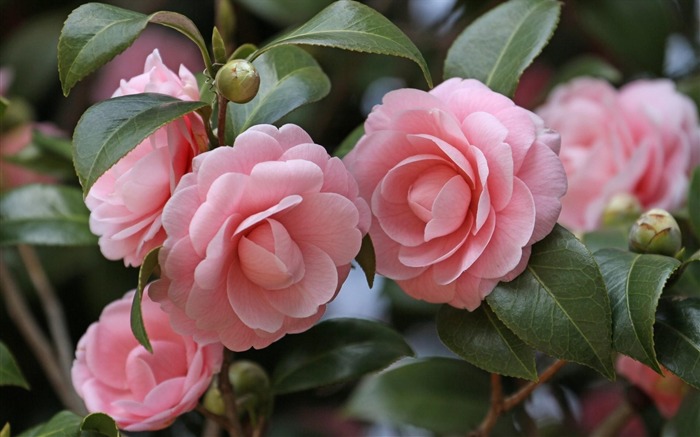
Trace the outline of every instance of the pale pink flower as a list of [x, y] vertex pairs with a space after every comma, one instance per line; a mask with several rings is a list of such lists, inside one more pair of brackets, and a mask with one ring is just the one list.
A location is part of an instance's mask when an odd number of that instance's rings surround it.
[[361, 196], [369, 201], [374, 217], [370, 231], [377, 256], [377, 272], [395, 280], [410, 295], [419, 299], [474, 310], [499, 282], [511, 280], [525, 269], [533, 245], [552, 230], [560, 211], [560, 198], [566, 190], [565, 173], [558, 157], [559, 135], [545, 128], [539, 117], [477, 81], [453, 78], [428, 92], [412, 89], [403, 89], [387, 93], [382, 104], [375, 107], [365, 123], [365, 134], [344, 161], [358, 181]]
[[[201, 118], [195, 114], [190, 114], [165, 125], [137, 146], [97, 180], [86, 197], [86, 204], [91, 211], [89, 224], [92, 232], [99, 236], [100, 249], [105, 257], [112, 260], [124, 259], [125, 265], [139, 266], [147, 253], [154, 248], [160, 246], [166, 237], [161, 224], [162, 210], [181, 177], [191, 169], [191, 161], [206, 145], [206, 134]], [[147, 58], [143, 74], [122, 82], [114, 97], [147, 92], [159, 93], [190, 101], [200, 99], [195, 77], [185, 68], [181, 67], [178, 76], [163, 65], [157, 49]]]
[[139, 344], [130, 329], [130, 314], [134, 293], [133, 289], [122, 298], [106, 306], [97, 322], [93, 323], [79, 341], [72, 369], [72, 382], [78, 394], [82, 397], [89, 412], [104, 412], [115, 420], [119, 428], [128, 431], [158, 430], [167, 427], [180, 415], [195, 408], [199, 399], [209, 386], [213, 375], [219, 371], [224, 356], [221, 344], [198, 345], [190, 336], [182, 336], [174, 332], [169, 323], [168, 315], [144, 293], [141, 307], [143, 319], [153, 350], [152, 354]]
[[668, 80], [638, 80], [623, 87], [618, 91], [601, 79], [580, 78], [555, 89], [546, 102], [537, 112], [551, 128], [556, 129], [562, 136], [561, 156], [569, 181], [569, 191], [562, 201], [561, 223], [575, 231], [594, 230], [600, 226], [604, 209], [616, 194], [628, 194], [637, 198], [643, 209], [658, 208], [673, 210], [681, 207], [686, 197], [690, 171], [700, 163], [700, 127], [696, 109], [691, 100], [676, 91], [673, 83]]
[[0, 190], [5, 190], [19, 187], [25, 185], [35, 183], [40, 183], [51, 184], [57, 181], [56, 177], [46, 174], [39, 173], [21, 165], [11, 162], [6, 159], [19, 154], [32, 143], [33, 130], [36, 129], [45, 134], [56, 136], [63, 136], [63, 133], [51, 123], [26, 123], [15, 127], [8, 131], [0, 134]]
[[173, 326], [180, 332], [193, 334], [198, 341], [219, 341], [234, 351], [265, 347], [288, 333], [297, 333], [308, 329], [320, 318], [349, 272], [350, 263], [359, 251], [362, 237], [369, 227], [370, 215], [368, 206], [358, 195], [356, 183], [338, 158], [330, 158], [324, 148], [314, 143], [305, 131], [294, 125], [286, 125], [278, 129], [270, 125], [257, 125], [238, 136], [233, 147], [221, 147], [194, 158], [192, 173], [184, 176], [164, 210], [163, 224], [168, 236], [161, 250], [159, 260], [163, 276], [151, 288], [151, 295], [170, 315]]
[[632, 384], [638, 387], [651, 398], [657, 408], [662, 415], [667, 418], [673, 417], [677, 412], [682, 402], [684, 396], [687, 392], [689, 388], [680, 378], [672, 374], [667, 370], [662, 368], [664, 376], [660, 375], [650, 368], [642, 363], [624, 355], [620, 355], [617, 360], [616, 365], [616, 369], [617, 373], [624, 377]]

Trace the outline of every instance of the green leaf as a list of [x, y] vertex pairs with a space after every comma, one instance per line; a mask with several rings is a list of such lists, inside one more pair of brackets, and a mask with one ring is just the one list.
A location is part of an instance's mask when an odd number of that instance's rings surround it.
[[12, 354], [5, 344], [0, 340], [0, 386], [12, 385], [21, 387], [29, 390], [30, 387], [15, 360]]
[[592, 253], [602, 249], [611, 248], [615, 248], [625, 250], [628, 248], [628, 237], [630, 224], [627, 226], [615, 226], [606, 228], [598, 229], [594, 231], [585, 233], [581, 238], [581, 240]]
[[449, 349], [472, 364], [489, 372], [536, 381], [538, 379], [534, 351], [521, 340], [501, 322], [487, 305], [482, 305], [473, 312], [457, 309], [447, 305], [443, 305], [437, 315], [437, 328], [440, 339]]
[[355, 1], [341, 0], [333, 3], [327, 7], [300, 27], [275, 39], [259, 49], [254, 58], [275, 47], [288, 44], [301, 44], [330, 47], [362, 52], [401, 57], [408, 59], [416, 63], [421, 69], [429, 87], [433, 86], [429, 70], [426, 62], [419, 50], [403, 32], [384, 16], [371, 8]]
[[667, 437], [692, 436], [700, 429], [700, 392], [692, 391], [685, 396], [678, 411], [674, 417], [663, 426], [661, 437]]
[[369, 377], [363, 380], [349, 399], [346, 410], [350, 416], [366, 420], [386, 423], [407, 424], [428, 429], [440, 434], [457, 433], [465, 433], [476, 427], [486, 414], [489, 406], [489, 386], [487, 374], [460, 360], [445, 358], [429, 358], [417, 360], [410, 360], [408, 363]]
[[533, 246], [527, 269], [513, 281], [499, 284], [486, 300], [501, 321], [529, 345], [557, 358], [572, 361], [589, 366], [610, 379], [614, 379], [615, 375], [612, 361], [611, 320], [610, 304], [604, 282], [597, 264], [587, 248], [564, 228], [558, 225], [547, 237]]
[[364, 272], [369, 288], [372, 288], [376, 271], [376, 257], [372, 241], [368, 233], [363, 238], [361, 247], [359, 252], [355, 259]]
[[175, 29], [189, 38], [198, 45], [208, 68], [211, 64], [204, 40], [196, 27], [187, 17], [174, 12], [160, 11], [148, 16], [140, 13], [101, 3], [89, 3], [76, 8], [68, 17], [61, 31], [58, 44], [58, 61], [59, 75], [64, 95], [68, 94], [75, 84], [125, 50], [133, 43], [149, 22], [163, 25]]
[[681, 263], [674, 258], [658, 255], [644, 255], [616, 249], [605, 249], [595, 253], [594, 256], [599, 265], [609, 293], [612, 309], [613, 333], [613, 343], [616, 350], [645, 364], [661, 374], [654, 347], [653, 330], [657, 305], [667, 280]]
[[700, 389], [700, 298], [688, 298], [688, 299], [664, 301], [660, 304], [654, 331], [657, 357], [664, 366], [696, 389]]
[[332, 155], [342, 158], [350, 152], [355, 146], [360, 139], [364, 134], [364, 124], [360, 124], [348, 135], [336, 149]]
[[688, 201], [687, 199], [689, 218], [689, 222], [694, 233], [697, 238], [700, 239], [700, 166], [697, 166], [693, 171], [688, 192]]
[[141, 311], [141, 304], [144, 290], [152, 273], [158, 266], [158, 258], [160, 247], [157, 247], [148, 252], [144, 258], [139, 270], [137, 291], [134, 294], [134, 298], [131, 309], [130, 321], [132, 332], [137, 340], [150, 352], [154, 353], [147, 334]]
[[11, 437], [11, 427], [9, 422], [6, 422], [4, 426], [0, 430], [0, 437]]
[[300, 391], [355, 379], [367, 373], [382, 369], [400, 358], [414, 354], [400, 334], [385, 325], [367, 320], [342, 318], [324, 321], [302, 334], [286, 337], [276, 345], [283, 350], [277, 355], [279, 359], [272, 375], [274, 392], [278, 394]]
[[334, 0], [268, 0], [264, 1], [256, 0], [238, 0], [244, 7], [248, 9], [254, 14], [259, 16], [265, 20], [275, 23], [281, 27], [285, 27], [302, 22], [307, 20], [317, 13], [324, 7], [328, 6]]
[[41, 425], [29, 429], [16, 437], [80, 437], [80, 432], [81, 418], [75, 414], [69, 411], [62, 411], [53, 416], [49, 421]]
[[556, 0], [513, 0], [500, 5], [477, 19], [460, 34], [448, 51], [444, 68], [445, 79], [456, 77], [478, 79], [494, 91], [512, 97], [522, 73], [546, 45], [557, 26], [561, 5]]
[[7, 100], [4, 96], [0, 96], [0, 117], [4, 116], [6, 110], [10, 104], [9, 100]]
[[70, 246], [79, 245], [95, 245], [98, 239], [90, 231], [88, 223], [89, 219], [89, 212], [84, 203], [79, 189], [75, 188], [56, 185], [27, 185], [5, 193], [0, 196], [0, 245], [25, 244]]
[[295, 109], [305, 104], [317, 101], [326, 96], [330, 90], [330, 81], [313, 57], [301, 48], [290, 46], [280, 47], [265, 53], [253, 62], [260, 75], [260, 87], [257, 96], [245, 104], [228, 103], [228, 114], [234, 133], [238, 135], [250, 127], [257, 124], [272, 124]]
[[120, 432], [113, 418], [112, 418], [106, 414], [97, 412], [87, 415], [82, 421], [80, 428], [81, 431], [91, 431], [109, 437], [120, 437]]
[[74, 148], [74, 164], [85, 195], [100, 176], [140, 143], [159, 128], [176, 119], [205, 106], [204, 102], [184, 101], [164, 94], [146, 93], [122, 96], [103, 101], [92, 106], [83, 114], [76, 127], [73, 138]]

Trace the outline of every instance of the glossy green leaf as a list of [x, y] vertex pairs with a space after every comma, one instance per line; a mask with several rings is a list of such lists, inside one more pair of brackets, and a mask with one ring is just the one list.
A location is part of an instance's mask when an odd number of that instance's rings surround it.
[[657, 357], [663, 366], [697, 389], [700, 389], [700, 298], [688, 298], [689, 299], [663, 301], [660, 305], [654, 330]]
[[587, 248], [564, 228], [557, 224], [551, 234], [534, 245], [527, 269], [513, 281], [499, 284], [487, 298], [488, 303], [500, 320], [529, 345], [554, 357], [586, 365], [598, 371], [609, 379], [614, 379], [615, 374], [612, 361], [612, 336], [610, 304], [604, 282], [597, 264]]
[[5, 344], [0, 340], [0, 386], [12, 385], [21, 387], [29, 390], [30, 386], [26, 380], [12, 354]]
[[456, 77], [478, 79], [495, 91], [512, 97], [522, 73], [547, 44], [557, 26], [561, 5], [556, 0], [513, 0], [504, 3], [483, 15], [466, 28], [458, 37], [448, 51], [444, 68], [445, 79]]
[[148, 16], [140, 13], [101, 3], [87, 3], [77, 8], [70, 14], [65, 22], [59, 38], [58, 47], [58, 61], [59, 75], [64, 95], [68, 94], [75, 84], [125, 50], [133, 43], [149, 22], [160, 24], [177, 30], [192, 40], [199, 48], [208, 67], [211, 63], [204, 40], [196, 27], [187, 17], [174, 12], [160, 11]]
[[150, 352], [153, 352], [146, 330], [143, 319], [141, 309], [141, 304], [144, 290], [152, 273], [158, 266], [158, 258], [160, 247], [157, 247], [148, 252], [141, 265], [139, 271], [137, 291], [134, 294], [134, 298], [131, 309], [130, 321], [132, 332], [137, 340]]
[[428, 429], [440, 434], [457, 433], [464, 433], [476, 427], [484, 417], [489, 406], [489, 379], [487, 374], [460, 360], [445, 358], [428, 358], [417, 360], [411, 360], [402, 365], [364, 379], [351, 396], [346, 407], [347, 414], [360, 419], [385, 423], [408, 424]]
[[628, 248], [628, 237], [630, 224], [627, 226], [617, 226], [599, 229], [594, 231], [583, 234], [581, 240], [592, 253], [602, 249], [611, 248], [615, 248], [625, 250]]
[[660, 373], [661, 369], [657, 361], [654, 347], [653, 328], [658, 301], [668, 279], [681, 263], [674, 258], [658, 255], [644, 255], [616, 249], [605, 249], [595, 253], [594, 257], [598, 263], [609, 293], [612, 309], [613, 333], [613, 343], [616, 350], [641, 362]]
[[487, 305], [483, 305], [471, 312], [454, 308], [448, 305], [443, 305], [437, 315], [437, 328], [440, 339], [449, 349], [472, 364], [489, 372], [536, 381], [538, 379], [535, 361], [535, 352], [521, 340], [501, 322]]
[[90, 232], [89, 225], [89, 212], [84, 203], [79, 189], [75, 188], [56, 185], [27, 185], [5, 193], [0, 196], [0, 245], [23, 244], [70, 246], [81, 245], [91, 245], [97, 243], [97, 237]]
[[81, 435], [80, 430], [81, 418], [72, 412], [68, 411], [62, 411], [53, 416], [49, 421], [41, 425], [31, 428], [16, 437], [80, 437]]
[[113, 418], [112, 418], [106, 414], [100, 412], [87, 415], [82, 421], [80, 428], [81, 431], [89, 431], [109, 437], [120, 437], [120, 432]]
[[371, 8], [358, 2], [346, 0], [340, 0], [331, 4], [300, 27], [275, 39], [259, 49], [255, 57], [275, 47], [290, 44], [299, 44], [331, 47], [354, 51], [401, 57], [408, 59], [414, 62], [421, 68], [428, 86], [432, 88], [432, 81], [427, 64], [421, 53], [409, 38], [387, 18]]
[[359, 252], [355, 259], [364, 272], [369, 287], [372, 288], [376, 271], [376, 256], [373, 244], [369, 234], [368, 234], [363, 237], [361, 247]]
[[360, 139], [364, 134], [364, 123], [358, 126], [347, 136], [333, 153], [333, 155], [342, 158], [350, 152], [355, 146]]
[[286, 337], [278, 343], [277, 347], [283, 348], [272, 374], [273, 388], [276, 394], [289, 393], [314, 388], [358, 378], [367, 373], [383, 369], [400, 358], [414, 354], [400, 334], [385, 325], [368, 320], [343, 318], [328, 320], [319, 324], [302, 334]]
[[662, 432], [661, 437], [673, 437], [692, 436], [700, 430], [700, 392], [696, 391], [692, 391], [686, 394], [678, 411], [674, 417], [664, 425]]
[[103, 101], [92, 106], [84, 113], [77, 125], [73, 135], [74, 151], [74, 163], [85, 196], [99, 177], [141, 142], [159, 128], [176, 119], [205, 106], [204, 102], [185, 101], [162, 94], [146, 93], [122, 96]]
[[234, 133], [238, 135], [250, 127], [257, 124], [270, 124], [277, 121], [285, 115], [305, 104], [317, 101], [326, 96], [330, 90], [330, 81], [313, 57], [301, 48], [290, 46], [276, 48], [265, 53], [253, 62], [260, 76], [260, 87], [257, 96], [245, 104], [228, 103], [228, 113]]
[[689, 217], [689, 222], [694, 233], [697, 238], [700, 239], [700, 165], [694, 169], [691, 178], [691, 180], [688, 192], [688, 199], [687, 201]]

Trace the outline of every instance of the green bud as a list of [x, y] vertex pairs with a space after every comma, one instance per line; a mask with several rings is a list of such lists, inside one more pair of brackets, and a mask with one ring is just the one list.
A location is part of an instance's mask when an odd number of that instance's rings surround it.
[[605, 227], [612, 227], [620, 225], [628, 225], [637, 219], [643, 210], [640, 203], [636, 197], [627, 193], [620, 193], [612, 197], [604, 211], [602, 220]]
[[272, 411], [273, 397], [271, 385], [268, 375], [263, 368], [256, 363], [245, 360], [241, 360], [233, 363], [229, 368], [229, 379], [233, 387], [240, 413], [246, 412], [250, 417], [251, 421], [256, 422], [259, 417], [269, 417]]
[[214, 380], [205, 394], [203, 400], [203, 404], [204, 408], [214, 414], [219, 415], [223, 415], [225, 412], [225, 404], [221, 393], [216, 382], [216, 378]]
[[215, 79], [215, 85], [219, 93], [228, 100], [237, 103], [247, 103], [255, 97], [258, 91], [260, 83], [260, 78], [258, 73], [254, 66], [248, 61], [241, 59], [234, 59], [225, 64], [217, 73]]
[[634, 252], [666, 255], [673, 256], [681, 250], [681, 234], [679, 226], [675, 219], [667, 211], [660, 209], [653, 209], [641, 215], [631, 228], [628, 239], [630, 250]]

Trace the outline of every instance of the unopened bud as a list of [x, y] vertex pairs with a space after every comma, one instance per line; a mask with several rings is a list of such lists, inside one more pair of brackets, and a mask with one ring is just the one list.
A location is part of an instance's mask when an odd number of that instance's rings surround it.
[[260, 78], [258, 73], [252, 63], [242, 59], [234, 59], [225, 64], [217, 73], [215, 79], [215, 84], [218, 92], [228, 100], [237, 103], [247, 103], [255, 97], [258, 91], [260, 83]]
[[628, 225], [637, 219], [643, 210], [640, 203], [636, 197], [627, 193], [619, 193], [612, 197], [604, 211], [602, 220], [605, 227], [612, 227], [620, 225]]
[[246, 411], [254, 422], [260, 417], [267, 417], [271, 414], [273, 399], [272, 391], [269, 377], [263, 368], [254, 362], [244, 360], [233, 362], [229, 368], [229, 379], [232, 385], [238, 403], [240, 413]]
[[630, 251], [639, 253], [646, 253], [673, 256], [681, 250], [681, 234], [679, 226], [675, 219], [667, 211], [660, 209], [653, 209], [641, 215], [631, 228], [628, 239]]
[[218, 387], [218, 384], [214, 381], [210, 386], [204, 396], [203, 401], [203, 405], [205, 409], [214, 414], [219, 415], [223, 415], [225, 412], [225, 404], [221, 393]]

